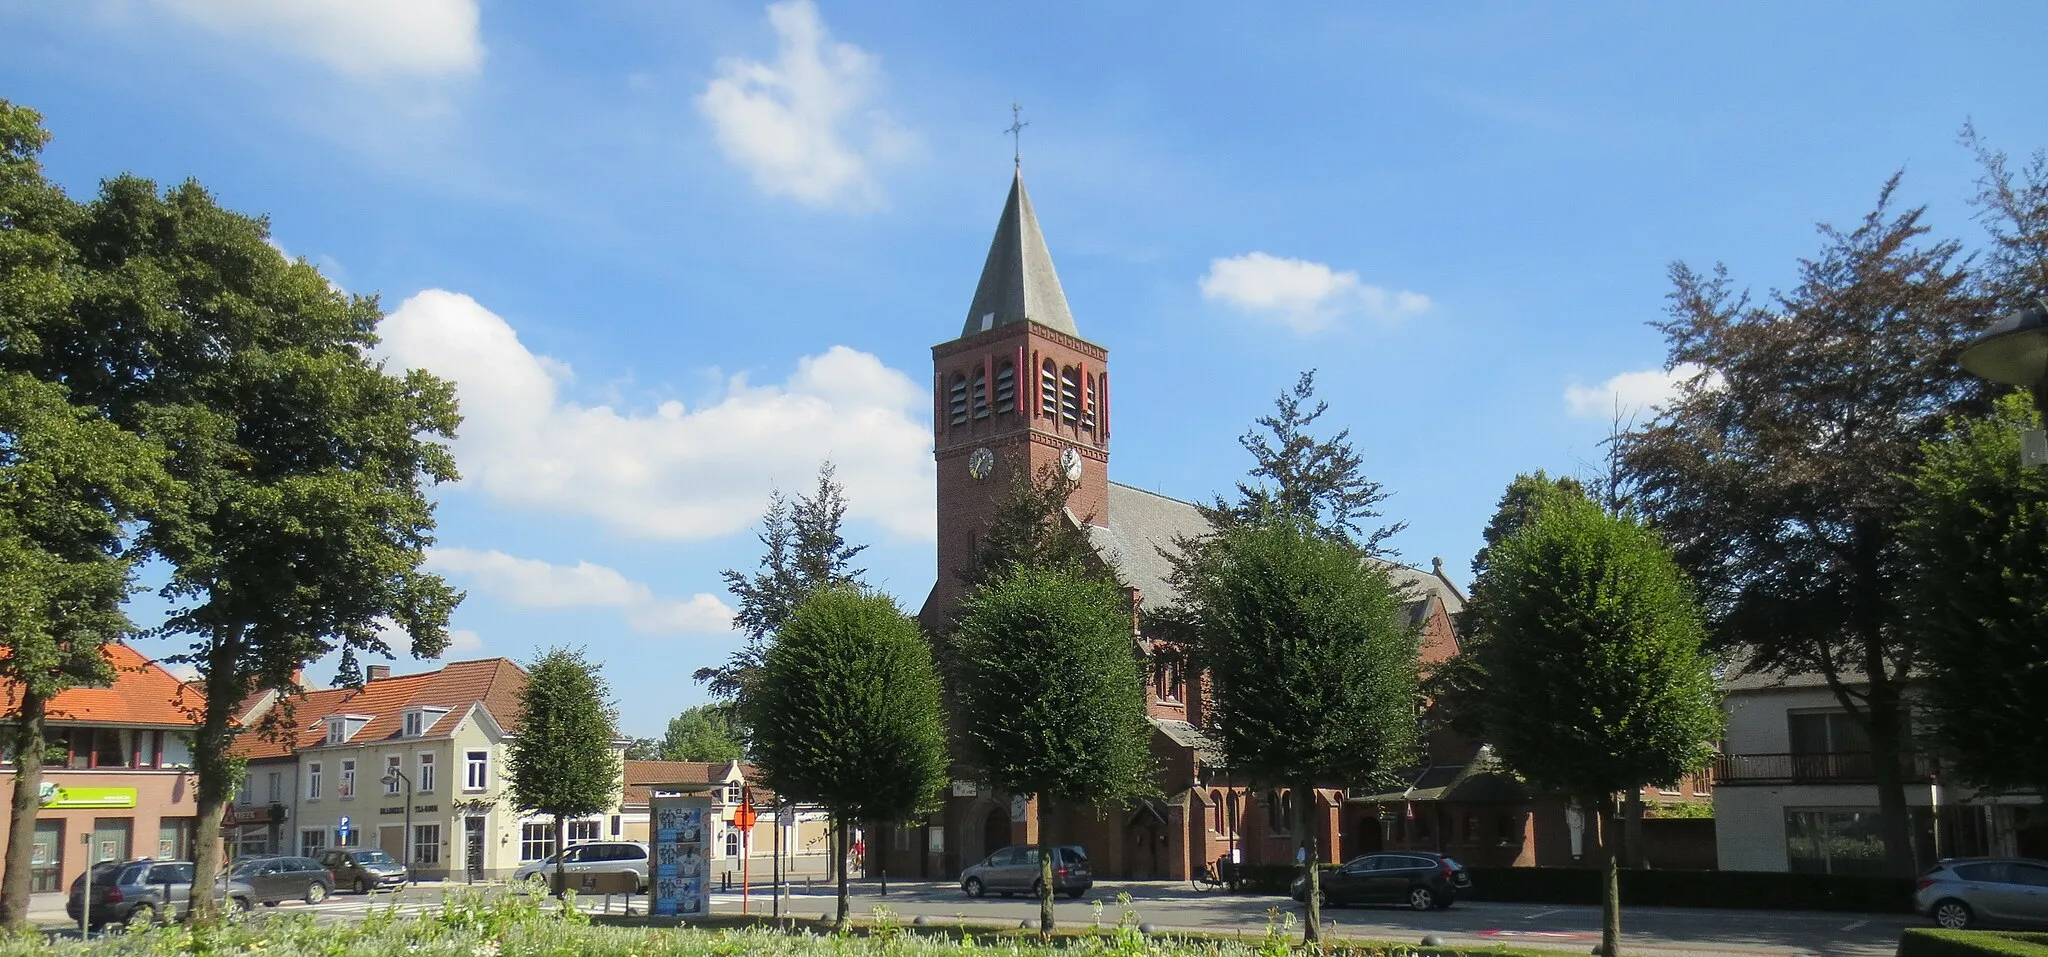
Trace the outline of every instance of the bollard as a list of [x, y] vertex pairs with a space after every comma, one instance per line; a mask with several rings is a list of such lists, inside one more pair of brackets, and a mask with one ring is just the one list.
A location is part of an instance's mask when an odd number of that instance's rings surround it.
[[1157, 928], [1152, 923], [1147, 922], [1139, 924], [1138, 928], [1139, 932], [1147, 936], [1154, 936], [1157, 932]]
[[1421, 946], [1426, 947], [1439, 947], [1444, 946], [1444, 939], [1438, 935], [1431, 934], [1426, 936], [1421, 939]]
[[1034, 925], [1030, 920], [1020, 920], [1019, 925], [1019, 929], [1028, 930], [1033, 929]]
[[915, 917], [913, 921], [913, 925], [918, 926], [928, 926], [931, 922], [930, 916], [921, 914]]

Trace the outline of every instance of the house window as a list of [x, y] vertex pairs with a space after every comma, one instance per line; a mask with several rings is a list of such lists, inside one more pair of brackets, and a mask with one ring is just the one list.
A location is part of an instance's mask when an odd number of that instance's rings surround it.
[[488, 782], [488, 752], [479, 750], [466, 751], [466, 764], [465, 789], [472, 791], [486, 790]]
[[307, 800], [317, 800], [321, 798], [323, 769], [321, 762], [312, 762], [307, 767]]
[[949, 422], [953, 425], [960, 425], [966, 423], [968, 416], [968, 385], [966, 377], [956, 373], [952, 378], [948, 391]]
[[421, 793], [433, 793], [435, 786], [436, 770], [435, 755], [431, 753], [423, 753], [418, 755], [418, 768], [416, 786], [416, 790]]
[[1043, 363], [1041, 371], [1040, 396], [1042, 414], [1048, 418], [1057, 418], [1059, 406], [1059, 375], [1055, 363], [1049, 359]]
[[409, 738], [415, 738], [424, 735], [424, 712], [417, 710], [411, 710], [404, 713], [402, 736]]
[[729, 783], [725, 790], [725, 803], [731, 805], [737, 805], [743, 802], [744, 798], [742, 785], [737, 783]]
[[282, 789], [282, 772], [272, 771], [267, 774], [267, 803], [275, 805], [281, 803]]
[[538, 823], [527, 823], [522, 826], [521, 839], [521, 861], [540, 860], [552, 854], [554, 849], [552, 824], [544, 822]]
[[1078, 371], [1073, 367], [1067, 367], [1061, 370], [1059, 382], [1060, 418], [1061, 422], [1068, 425], [1074, 425], [1079, 422], [1081, 406], [1081, 386]]
[[400, 773], [402, 769], [402, 758], [398, 755], [387, 755], [385, 760], [386, 770], [383, 779], [385, 795], [394, 796], [401, 794]]
[[565, 836], [568, 844], [573, 845], [600, 840], [601, 821], [596, 820], [570, 821], [565, 824]]
[[187, 768], [191, 766], [190, 741], [186, 734], [181, 732], [166, 732], [161, 740], [162, 752], [158, 767], [167, 768]]
[[303, 829], [300, 833], [300, 842], [301, 856], [314, 857], [327, 846], [327, 834], [325, 829]]
[[1882, 875], [1885, 869], [1885, 855], [1877, 808], [1846, 808], [1842, 809], [1785, 809], [1787, 868], [1792, 873]]
[[997, 366], [995, 389], [995, 407], [998, 412], [1009, 412], [1015, 410], [1016, 371], [1012, 362], [1006, 361]]
[[237, 791], [234, 803], [239, 806], [248, 807], [253, 803], [253, 773], [242, 781]]
[[1798, 755], [1865, 753], [1870, 751], [1869, 739], [1864, 728], [1844, 710], [1814, 712], [1792, 712], [1787, 714], [1791, 753]]
[[343, 832], [337, 829], [334, 846], [342, 848], [360, 847], [361, 841], [362, 829], [352, 827], [349, 831]]
[[130, 765], [130, 748], [129, 744], [130, 732], [124, 730], [108, 729], [97, 729], [92, 738], [92, 766], [96, 768], [124, 768]]
[[737, 858], [742, 854], [741, 833], [738, 829], [728, 829], [725, 836], [725, 856], [729, 858]]
[[347, 738], [347, 721], [342, 718], [332, 718], [327, 721], [325, 744], [330, 745], [337, 745], [345, 742]]
[[413, 863], [419, 865], [434, 865], [440, 863], [441, 826], [437, 824], [415, 825], [413, 837]]
[[972, 381], [972, 414], [975, 419], [985, 419], [989, 414], [989, 394], [987, 377], [981, 372], [977, 370]]
[[1690, 790], [1693, 795], [1698, 796], [1708, 795], [1712, 792], [1711, 775], [1707, 772], [1701, 772], [1690, 777]]
[[337, 791], [338, 796], [343, 799], [351, 799], [354, 795], [356, 761], [345, 759], [340, 762], [340, 770]]

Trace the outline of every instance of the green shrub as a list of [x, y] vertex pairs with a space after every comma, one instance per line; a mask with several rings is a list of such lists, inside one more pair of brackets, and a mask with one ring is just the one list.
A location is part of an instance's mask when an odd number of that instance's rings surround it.
[[1929, 928], [1909, 928], [1903, 933], [1897, 952], [1897, 957], [2048, 957], [2048, 934], [1987, 931], [1959, 931]]

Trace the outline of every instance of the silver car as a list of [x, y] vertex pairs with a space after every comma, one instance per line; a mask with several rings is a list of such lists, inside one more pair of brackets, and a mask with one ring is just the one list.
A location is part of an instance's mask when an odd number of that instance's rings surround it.
[[[961, 875], [961, 889], [971, 897], [980, 897], [992, 891], [1006, 898], [1018, 893], [1027, 893], [1037, 897], [1041, 876], [1038, 847], [1012, 846], [997, 851], [981, 861], [964, 869]], [[1092, 887], [1092, 869], [1084, 849], [1076, 844], [1054, 847], [1053, 872], [1054, 894], [1078, 899]]]
[[2014, 859], [1963, 859], [1944, 861], [1917, 879], [1914, 901], [1916, 911], [1929, 917], [1944, 928], [1959, 929], [1985, 924], [2024, 925], [2048, 925], [2048, 862]]
[[583, 877], [603, 874], [628, 873], [635, 875], [641, 893], [647, 888], [649, 851], [646, 845], [635, 842], [602, 841], [573, 845], [560, 854], [521, 865], [513, 874], [514, 881], [529, 881], [552, 886], [554, 872], [559, 865], [566, 873], [566, 887], [577, 890]]

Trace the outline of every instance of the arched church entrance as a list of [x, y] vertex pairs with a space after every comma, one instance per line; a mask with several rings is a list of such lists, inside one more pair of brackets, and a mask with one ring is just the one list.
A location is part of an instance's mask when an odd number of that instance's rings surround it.
[[1167, 831], [1168, 823], [1155, 804], [1147, 801], [1133, 813], [1126, 824], [1126, 870], [1128, 879], [1150, 880], [1163, 879], [1166, 875]]
[[1011, 844], [1012, 827], [1008, 808], [1000, 806], [991, 806], [984, 817], [981, 834], [984, 856]]

